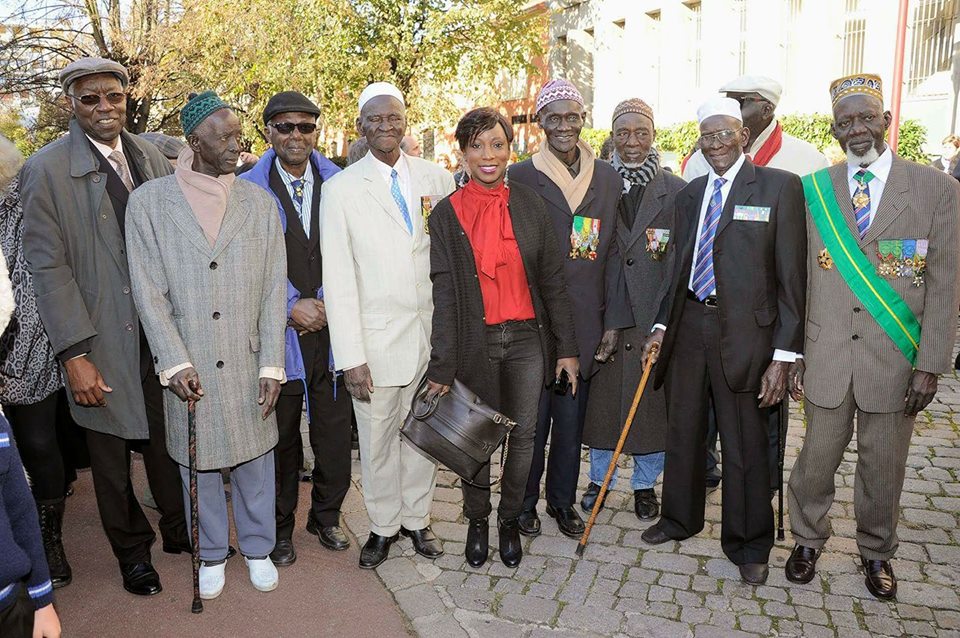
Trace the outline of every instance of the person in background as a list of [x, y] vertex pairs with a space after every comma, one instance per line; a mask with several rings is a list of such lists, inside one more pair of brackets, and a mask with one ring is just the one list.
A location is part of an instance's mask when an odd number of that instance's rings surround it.
[[139, 134], [140, 138], [148, 141], [156, 147], [170, 162], [172, 166], [176, 167], [177, 158], [179, 154], [186, 145], [182, 139], [157, 132], [148, 132]]
[[[611, 129], [613, 143], [612, 164], [623, 179], [618, 211], [616, 240], [624, 265], [624, 275], [636, 327], [623, 330], [620, 353], [601, 365], [591, 384], [583, 441], [589, 448], [589, 482], [580, 505], [587, 514], [593, 509], [636, 391], [636, 385], [642, 374], [642, 345], [654, 320], [660, 295], [665, 289], [668, 262], [675, 256], [675, 196], [685, 185], [685, 181], [661, 169], [658, 152], [653, 146], [656, 136], [653, 109], [642, 100], [633, 97], [618, 104], [614, 110]], [[663, 390], [647, 387], [622, 452], [633, 455], [632, 487], [634, 498], [634, 512], [640, 520], [655, 519], [659, 512], [659, 504], [654, 487], [663, 467], [667, 428], [666, 401]], [[614, 473], [609, 488], [615, 486], [618, 475]]]
[[958, 156], [958, 150], [960, 150], [960, 138], [952, 134], [943, 139], [939, 158], [932, 160], [928, 165], [947, 174], [952, 175], [957, 164]]
[[[456, 378], [490, 405], [518, 423], [509, 435], [500, 488], [501, 492], [498, 508], [499, 552], [503, 564], [516, 567], [523, 556], [518, 523], [532, 457], [541, 389], [565, 371], [576, 385], [579, 367], [572, 315], [563, 276], [563, 264], [543, 200], [528, 186], [504, 183], [514, 133], [507, 119], [493, 108], [479, 108], [466, 113], [458, 124], [455, 134], [471, 178], [462, 189], [437, 204], [430, 217], [431, 255], [434, 307], [431, 357], [427, 372], [429, 394], [446, 394]], [[487, 561], [491, 489], [462, 482], [465, 516], [469, 520], [465, 552], [468, 563], [476, 568]], [[475, 481], [483, 485], [490, 482], [489, 463]]]
[[351, 143], [348, 149], [347, 160], [347, 166], [351, 165], [355, 163], [365, 156], [369, 150], [369, 146], [365, 137], [360, 137], [360, 138]]
[[405, 135], [402, 140], [400, 146], [401, 150], [408, 156], [419, 158], [422, 157], [422, 149], [418, 140], [413, 135]]

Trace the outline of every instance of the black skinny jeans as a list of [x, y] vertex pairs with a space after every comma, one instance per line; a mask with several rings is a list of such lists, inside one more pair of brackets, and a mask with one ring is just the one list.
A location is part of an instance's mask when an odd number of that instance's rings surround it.
[[31, 488], [35, 500], [42, 503], [60, 500], [64, 497], [67, 484], [77, 477], [71, 465], [66, 465], [58, 436], [58, 420], [66, 418], [71, 427], [76, 427], [69, 416], [62, 390], [58, 390], [36, 403], [25, 405], [4, 405], [3, 409], [9, 421], [25, 468], [30, 478]]
[[[543, 383], [543, 359], [538, 328], [534, 320], [512, 321], [487, 327], [487, 355], [499, 382], [500, 412], [518, 423], [509, 436], [509, 445], [500, 485], [501, 495], [498, 511], [499, 519], [517, 518], [520, 513], [532, 458], [540, 394]], [[488, 517], [492, 510], [490, 499], [490, 488], [480, 488], [463, 483], [464, 516], [471, 519]], [[489, 463], [477, 476], [476, 483], [490, 483]]]

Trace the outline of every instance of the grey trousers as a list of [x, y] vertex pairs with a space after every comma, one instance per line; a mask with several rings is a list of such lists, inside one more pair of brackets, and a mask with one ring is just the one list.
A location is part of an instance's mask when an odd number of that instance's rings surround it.
[[[276, 539], [274, 454], [271, 449], [266, 454], [241, 464], [231, 469], [230, 480], [232, 505], [240, 553], [249, 558], [263, 558], [273, 551]], [[219, 470], [198, 472], [197, 481], [200, 546], [200, 559], [209, 562], [225, 560], [229, 546], [229, 519], [222, 477]], [[189, 496], [189, 469], [179, 465], [183, 486], [183, 491], [188, 530], [191, 524], [191, 516]]]
[[898, 545], [897, 528], [899, 517], [899, 504], [914, 421], [901, 411], [893, 413], [868, 413], [857, 408], [851, 387], [840, 406], [832, 409], [818, 407], [806, 398], [804, 403], [807, 422], [805, 441], [790, 477], [788, 493], [791, 531], [797, 544], [821, 549], [832, 532], [828, 513], [835, 496], [834, 478], [854, 431], [854, 414], [857, 422], [857, 462], [855, 474], [854, 501], [858, 545], [862, 556], [870, 560], [889, 560], [895, 553]]

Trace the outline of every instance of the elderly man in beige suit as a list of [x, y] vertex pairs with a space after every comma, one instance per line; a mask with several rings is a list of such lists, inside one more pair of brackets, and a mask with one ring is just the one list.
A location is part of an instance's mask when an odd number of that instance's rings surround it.
[[786, 565], [786, 578], [803, 584], [813, 579], [817, 558], [830, 533], [829, 511], [834, 498], [834, 476], [853, 433], [854, 415], [857, 421], [857, 461], [854, 501], [859, 547], [868, 590], [880, 600], [894, 599], [897, 587], [890, 561], [898, 546], [897, 525], [907, 457], [916, 414], [930, 403], [937, 389], [937, 375], [949, 370], [956, 325], [958, 266], [958, 184], [942, 172], [897, 158], [884, 143], [884, 133], [891, 121], [890, 113], [883, 110], [880, 77], [867, 74], [838, 79], [831, 86], [834, 122], [831, 130], [846, 153], [848, 161], [803, 178], [808, 208], [808, 295], [805, 352], [790, 378], [793, 398], [806, 397], [807, 437], [789, 481], [790, 524], [796, 545]]
[[371, 523], [369, 537], [360, 554], [360, 567], [369, 569], [383, 563], [399, 531], [412, 539], [416, 552], [434, 559], [443, 553], [442, 546], [428, 526], [437, 466], [400, 441], [399, 429], [407, 415], [416, 387], [425, 373], [430, 353], [431, 318], [433, 309], [427, 217], [433, 204], [454, 190], [453, 177], [436, 165], [404, 154], [399, 147], [406, 127], [404, 96], [393, 85], [381, 82], [369, 85], [360, 96], [357, 129], [366, 138], [371, 152], [326, 182], [320, 204], [321, 234], [326, 309], [334, 361], [344, 372], [347, 388], [353, 397], [358, 426], [364, 500]]

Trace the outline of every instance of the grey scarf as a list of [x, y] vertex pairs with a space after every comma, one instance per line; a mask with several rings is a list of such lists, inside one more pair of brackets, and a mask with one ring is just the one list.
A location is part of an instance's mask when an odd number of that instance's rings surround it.
[[659, 152], [652, 146], [646, 158], [638, 167], [628, 167], [624, 165], [618, 153], [614, 151], [611, 163], [621, 176], [624, 182], [623, 191], [625, 193], [629, 192], [633, 186], [646, 186], [655, 176], [660, 169], [659, 162]]

